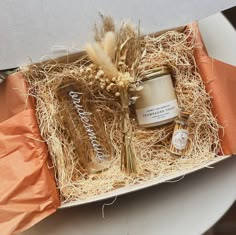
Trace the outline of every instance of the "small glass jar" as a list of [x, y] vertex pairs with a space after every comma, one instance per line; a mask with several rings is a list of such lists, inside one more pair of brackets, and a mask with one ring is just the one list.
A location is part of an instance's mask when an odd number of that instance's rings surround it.
[[179, 115], [176, 119], [175, 121], [175, 125], [172, 137], [170, 148], [170, 152], [176, 155], [178, 155], [180, 156], [185, 154], [187, 150], [188, 144], [189, 135], [188, 128], [189, 113], [182, 111], [181, 111]]
[[137, 93], [138, 98], [136, 101], [135, 106], [137, 117], [138, 122], [140, 126], [145, 127], [152, 127], [162, 125], [174, 121], [179, 112], [176, 95], [174, 89], [172, 80], [170, 72], [167, 66], [162, 66], [149, 71], [144, 75], [143, 84], [142, 83], [143, 89]]

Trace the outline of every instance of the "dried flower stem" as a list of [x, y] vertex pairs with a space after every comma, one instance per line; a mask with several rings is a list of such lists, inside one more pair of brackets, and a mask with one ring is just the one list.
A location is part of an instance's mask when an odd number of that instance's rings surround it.
[[136, 159], [134, 149], [132, 142], [132, 126], [130, 122], [129, 113], [129, 100], [128, 89], [122, 88], [120, 92], [120, 100], [122, 109], [121, 120], [121, 127], [123, 136], [122, 137], [121, 161], [121, 170], [128, 174], [135, 173], [137, 173], [136, 163]]

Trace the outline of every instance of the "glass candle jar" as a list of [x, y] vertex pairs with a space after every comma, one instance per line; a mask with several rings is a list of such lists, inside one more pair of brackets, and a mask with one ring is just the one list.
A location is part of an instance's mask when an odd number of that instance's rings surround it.
[[143, 89], [137, 93], [138, 98], [136, 101], [135, 106], [137, 117], [138, 122], [140, 126], [145, 127], [152, 127], [162, 125], [174, 121], [177, 116], [179, 112], [177, 101], [170, 72], [167, 66], [162, 66], [149, 71], [144, 75], [143, 84]]

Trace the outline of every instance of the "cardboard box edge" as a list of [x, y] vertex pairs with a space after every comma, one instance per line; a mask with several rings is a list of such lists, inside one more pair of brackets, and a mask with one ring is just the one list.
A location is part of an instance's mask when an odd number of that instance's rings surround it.
[[233, 156], [234, 155], [226, 155], [224, 156], [219, 156], [205, 164], [200, 165], [192, 169], [178, 172], [177, 174], [174, 174], [162, 177], [157, 177], [151, 180], [145, 181], [147, 182], [140, 183], [136, 185], [132, 185], [127, 187], [123, 187], [112, 191], [111, 192], [103, 193], [102, 195], [91, 197], [90, 198], [79, 201], [79, 200], [75, 201], [67, 202], [63, 204], [59, 207], [59, 209], [63, 209], [78, 206], [100, 201], [114, 197], [115, 197], [141, 190], [154, 186], [158, 185], [162, 183], [170, 181], [175, 179], [192, 173], [208, 167], [220, 162]]

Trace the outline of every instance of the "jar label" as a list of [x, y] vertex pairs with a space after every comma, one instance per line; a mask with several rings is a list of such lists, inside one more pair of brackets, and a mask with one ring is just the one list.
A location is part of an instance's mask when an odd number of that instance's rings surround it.
[[179, 150], [183, 150], [186, 147], [188, 139], [188, 131], [184, 129], [180, 129], [175, 131], [174, 131], [172, 139], [172, 143], [175, 148]]
[[137, 118], [139, 123], [139, 125], [144, 125], [153, 123], [160, 122], [176, 117], [178, 114], [178, 107], [177, 100], [175, 99], [158, 105], [150, 106], [146, 108], [138, 109], [136, 109]]

